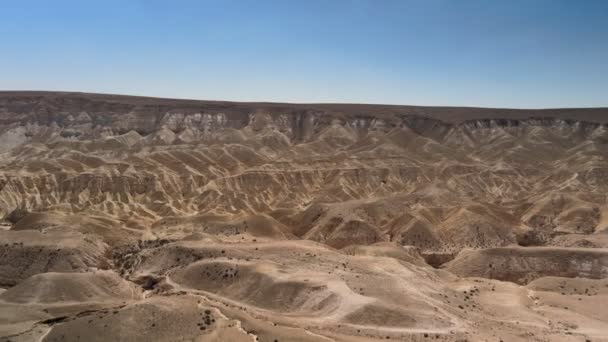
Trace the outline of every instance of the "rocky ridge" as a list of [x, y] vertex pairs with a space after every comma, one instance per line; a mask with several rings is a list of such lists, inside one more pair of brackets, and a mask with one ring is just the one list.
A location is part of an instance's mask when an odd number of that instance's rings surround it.
[[[148, 300], [133, 294], [116, 313], [140, 322], [140, 311], [161, 312], [172, 305], [161, 296], [186, 295], [200, 304], [187, 309], [194, 312], [207, 305], [226, 316], [198, 331], [232, 334], [238, 338], [292, 336], [288, 329], [301, 329], [303, 341], [329, 329], [328, 337], [339, 340], [388, 338], [415, 339], [430, 335], [449, 340], [497, 335], [496, 327], [475, 317], [500, 317], [489, 295], [471, 303], [480, 288], [517, 301], [521, 307], [507, 309], [524, 316], [528, 328], [505, 325], [497, 330], [511, 340], [554, 338], [564, 332], [563, 326], [555, 325], [552, 308], [529, 304], [540, 301], [510, 284], [569, 283], [571, 278], [584, 277], [600, 284], [608, 273], [606, 261], [608, 242], [608, 108], [531, 110], [334, 104], [239, 103], [164, 99], [94, 94], [38, 92], [0, 92], [0, 216], [5, 218], [2, 242], [1, 285], [13, 291], [40, 291], [27, 284], [51, 284], [51, 289], [72, 284], [59, 274], [107, 269], [120, 274], [129, 283], [120, 285], [121, 297], [135, 283]], [[28, 304], [24, 321], [0, 324], [1, 335], [38, 340], [41, 336], [26, 328], [28, 319], [55, 339], [62, 330], [86, 331], [75, 311], [54, 308], [68, 318], [55, 328], [41, 321], [50, 317], [34, 302]], [[607, 326], [605, 320], [593, 318], [588, 325], [577, 322], [573, 337], [608, 338], [597, 327]], [[79, 309], [110, 310], [96, 302], [80, 300]], [[87, 287], [96, 277], [83, 277], [76, 286]], [[4, 310], [25, 309], [7, 299]], [[466, 300], [450, 298], [466, 287]], [[264, 327], [266, 321], [285, 328]], [[29, 293], [18, 294], [24, 298], [37, 298]], [[591, 315], [582, 308], [578, 315]]]

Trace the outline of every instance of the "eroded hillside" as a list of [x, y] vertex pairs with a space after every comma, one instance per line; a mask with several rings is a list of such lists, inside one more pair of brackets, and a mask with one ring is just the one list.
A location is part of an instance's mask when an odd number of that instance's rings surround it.
[[[361, 105], [242, 103], [176, 100], [73, 93], [28, 93], [0, 92], [0, 213], [5, 219], [0, 256], [0, 284], [7, 289], [0, 297], [0, 334], [12, 340], [60, 340], [106, 336], [144, 338], [149, 327], [163, 326], [157, 339], [250, 340], [272, 341], [401, 339], [406, 340], [563, 340], [608, 339], [608, 312], [592, 304], [606, 297], [608, 270], [608, 109], [507, 110], [501, 109]], [[175, 315], [202, 315], [197, 325]], [[111, 289], [99, 288], [99, 282], [112, 283]], [[153, 315], [175, 317], [156, 322]], [[74, 272], [83, 278], [64, 277]]]

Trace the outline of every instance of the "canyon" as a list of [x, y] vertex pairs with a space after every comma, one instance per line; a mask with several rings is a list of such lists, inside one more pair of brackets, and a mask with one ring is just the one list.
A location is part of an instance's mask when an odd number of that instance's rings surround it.
[[376, 340], [421, 341], [608, 341], [608, 289], [608, 108], [554, 109], [539, 110], [346, 104], [296, 104], [207, 101], [64, 92], [0, 92], [0, 280], [0, 341], [150, 341], [372, 341]]

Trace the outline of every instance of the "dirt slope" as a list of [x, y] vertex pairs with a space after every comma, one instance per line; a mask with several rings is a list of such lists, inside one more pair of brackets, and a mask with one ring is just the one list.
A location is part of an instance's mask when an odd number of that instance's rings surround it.
[[365, 341], [382, 340], [425, 341], [608, 341], [608, 309], [598, 304], [605, 298], [608, 269], [608, 108], [530, 110], [342, 104], [237, 103], [56, 92], [0, 92], [0, 269], [0, 341], [122, 340], [127, 341]]

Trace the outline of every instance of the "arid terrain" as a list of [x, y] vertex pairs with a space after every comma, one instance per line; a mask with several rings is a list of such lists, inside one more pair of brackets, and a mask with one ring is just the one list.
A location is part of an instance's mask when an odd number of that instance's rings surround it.
[[180, 100], [78, 93], [36, 92], [0, 92], [0, 255], [0, 341], [548, 341], [608, 341], [608, 108], [528, 110], [373, 105], [246, 103]]

